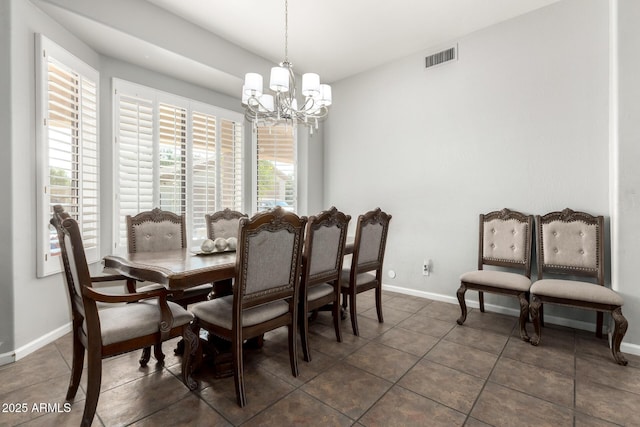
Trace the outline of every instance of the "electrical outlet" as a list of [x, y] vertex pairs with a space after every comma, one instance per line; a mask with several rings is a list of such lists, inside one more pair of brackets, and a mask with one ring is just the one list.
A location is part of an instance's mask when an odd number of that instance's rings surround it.
[[424, 276], [429, 276], [431, 272], [431, 260], [426, 258], [425, 259], [423, 262], [423, 269], [422, 271]]

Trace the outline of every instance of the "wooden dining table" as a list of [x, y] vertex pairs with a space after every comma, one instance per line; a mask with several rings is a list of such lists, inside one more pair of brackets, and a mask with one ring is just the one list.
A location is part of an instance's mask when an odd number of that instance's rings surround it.
[[[110, 269], [124, 276], [141, 281], [147, 281], [160, 284], [171, 290], [181, 290], [200, 285], [234, 278], [235, 272], [236, 252], [232, 251], [203, 254], [200, 250], [192, 249], [179, 249], [159, 252], [142, 252], [117, 255], [106, 255], [103, 260], [105, 269]], [[351, 254], [354, 248], [353, 239], [348, 239], [345, 249], [345, 254]]]

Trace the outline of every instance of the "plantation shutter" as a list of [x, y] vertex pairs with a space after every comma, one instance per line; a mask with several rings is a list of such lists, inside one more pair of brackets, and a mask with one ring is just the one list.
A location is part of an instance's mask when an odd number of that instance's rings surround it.
[[198, 112], [193, 112], [192, 117], [193, 145], [192, 150], [192, 181], [193, 185], [192, 206], [192, 238], [196, 240], [203, 240], [207, 238], [206, 231], [205, 214], [216, 212], [216, 117], [212, 115]]
[[288, 210], [296, 211], [296, 147], [293, 126], [283, 124], [269, 127], [257, 126], [257, 171], [256, 175], [257, 191], [257, 210], [259, 211], [272, 208], [276, 206], [281, 206]]
[[38, 169], [38, 182], [43, 190], [39, 199], [38, 220], [38, 249], [37, 276], [42, 277], [62, 270], [59, 259], [60, 250], [56, 232], [48, 226], [55, 205], [60, 204], [70, 216], [77, 221], [81, 232], [87, 260], [90, 264], [99, 260], [99, 172], [98, 91], [97, 82], [99, 77], [96, 71], [43, 36], [38, 35], [39, 56], [38, 79], [39, 120], [43, 127], [39, 129], [38, 148], [42, 167]]
[[187, 110], [183, 108], [174, 106], [168, 104], [160, 103], [159, 108], [159, 180], [160, 209], [170, 211], [180, 215], [186, 212], [186, 166], [187, 124], [186, 120]]
[[224, 119], [221, 120], [220, 155], [221, 207], [222, 209], [227, 208], [238, 211], [242, 211], [242, 187], [243, 181], [242, 177], [243, 169], [242, 130], [242, 123]]
[[117, 124], [118, 160], [119, 200], [118, 238], [120, 246], [126, 247], [127, 243], [126, 216], [153, 209], [154, 205], [153, 166], [154, 162], [153, 137], [153, 104], [151, 100], [124, 95], [118, 95], [118, 119]]

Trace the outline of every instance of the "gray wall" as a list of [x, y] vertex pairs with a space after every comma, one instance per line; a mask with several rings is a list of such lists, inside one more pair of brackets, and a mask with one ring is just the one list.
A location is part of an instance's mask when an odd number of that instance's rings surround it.
[[[12, 147], [11, 106], [12, 98], [10, 72], [11, 37], [10, 24], [11, 2], [0, 1], [0, 150], [3, 154], [0, 158], [0, 182], [6, 184], [0, 186], [0, 204], [6, 208], [11, 206], [12, 185], [5, 185], [11, 182], [12, 164]], [[0, 365], [3, 364], [3, 354], [14, 348], [13, 329], [13, 256], [10, 243], [0, 245]], [[0, 221], [0, 242], [12, 242], [12, 213], [10, 209], [5, 215], [8, 216], [8, 220]]]
[[638, 285], [637, 265], [640, 257], [640, 175], [637, 170], [640, 157], [640, 82], [638, 78], [640, 74], [640, 31], [637, 26], [640, 21], [640, 3], [636, 0], [618, 0], [613, 2], [614, 10], [617, 3], [617, 17], [613, 21], [613, 32], [617, 39], [617, 49], [614, 49], [614, 62], [618, 65], [613, 79], [612, 114], [612, 180], [613, 184], [612, 205], [615, 216], [612, 224], [615, 231], [612, 241], [612, 251], [614, 255], [614, 263], [613, 286], [626, 298], [623, 312], [629, 323], [629, 328], [624, 341], [640, 345], [640, 289]]
[[[506, 207], [533, 214], [542, 214], [567, 207], [609, 217], [609, 63], [608, 2], [596, 0], [566, 0], [455, 40], [459, 48], [459, 61], [426, 70], [423, 57], [435, 51], [429, 49], [334, 84], [334, 106], [325, 129], [325, 204], [333, 204], [354, 216], [378, 206], [393, 215], [384, 270], [395, 270], [396, 278], [384, 277], [385, 285], [401, 287], [403, 291], [457, 303], [455, 295], [461, 273], [476, 268], [478, 214]], [[549, 306], [545, 311], [549, 320], [583, 327], [595, 320], [595, 314]], [[486, 294], [486, 302], [501, 311], [517, 308], [516, 299]], [[421, 272], [424, 258], [433, 260], [433, 274], [425, 278]], [[477, 301], [477, 292], [468, 292], [467, 300]]]

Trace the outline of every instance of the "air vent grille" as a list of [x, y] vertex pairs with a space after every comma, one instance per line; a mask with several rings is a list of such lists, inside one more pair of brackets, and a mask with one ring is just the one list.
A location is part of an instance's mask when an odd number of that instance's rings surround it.
[[425, 62], [426, 68], [430, 68], [443, 63], [458, 59], [457, 58], [457, 46], [453, 46], [453, 47], [446, 49], [426, 57]]

